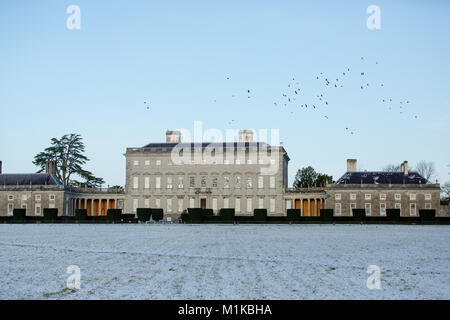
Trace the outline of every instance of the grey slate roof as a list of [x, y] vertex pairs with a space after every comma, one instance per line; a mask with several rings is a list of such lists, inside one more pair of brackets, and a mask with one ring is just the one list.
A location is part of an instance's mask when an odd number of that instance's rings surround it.
[[182, 148], [191, 147], [200, 147], [205, 148], [209, 146], [214, 147], [225, 147], [229, 146], [238, 147], [271, 147], [267, 143], [261, 142], [240, 142], [242, 143], [234, 142], [228, 142], [230, 143], [222, 142], [218, 142], [214, 143], [210, 142], [196, 143], [186, 143], [180, 142], [182, 143], [149, 143], [142, 148], [173, 148], [177, 145]]
[[415, 172], [409, 172], [407, 176], [402, 172], [391, 172], [374, 171], [370, 172], [346, 172], [335, 184], [398, 184], [424, 184], [428, 182], [425, 178], [422, 177], [419, 173]]
[[53, 175], [45, 173], [33, 173], [31, 174], [0, 174], [0, 185], [31, 185], [29, 184], [36, 185], [62, 185], [62, 182], [60, 181]]

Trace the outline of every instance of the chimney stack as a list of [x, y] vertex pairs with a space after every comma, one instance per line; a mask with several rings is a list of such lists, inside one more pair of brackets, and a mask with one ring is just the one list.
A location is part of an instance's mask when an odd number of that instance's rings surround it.
[[253, 142], [253, 131], [251, 130], [239, 130], [239, 142]]
[[356, 172], [357, 170], [357, 160], [355, 159], [347, 159], [347, 172]]
[[179, 131], [175, 131], [167, 130], [166, 133], [166, 143], [180, 143], [181, 141], [181, 132]]
[[56, 175], [56, 161], [48, 160], [46, 163], [46, 167], [45, 169], [46, 173], [54, 175]]
[[401, 169], [404, 174], [404, 175], [408, 175], [408, 161], [405, 160], [401, 165]]

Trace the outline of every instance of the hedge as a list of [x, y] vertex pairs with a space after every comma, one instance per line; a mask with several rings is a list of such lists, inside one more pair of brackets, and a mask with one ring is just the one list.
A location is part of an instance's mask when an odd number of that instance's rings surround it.
[[419, 215], [422, 220], [431, 220], [435, 218], [435, 210], [433, 209], [420, 209], [419, 211]]
[[223, 221], [234, 221], [235, 219], [235, 209], [233, 208], [222, 208], [221, 210], [220, 208], [219, 214], [221, 217]]
[[188, 211], [189, 217], [191, 221], [200, 222], [202, 221], [203, 211], [203, 209], [201, 208], [188, 208]]
[[87, 209], [76, 209], [75, 212], [75, 220], [87, 220]]
[[26, 218], [26, 209], [22, 208], [14, 208], [13, 211], [13, 220], [22, 221], [24, 221]]
[[300, 220], [301, 214], [301, 209], [287, 209], [287, 217], [289, 221]]
[[334, 212], [334, 210], [332, 209], [320, 209], [320, 220], [333, 220]]
[[365, 209], [352, 209], [353, 217], [354, 220], [364, 220], [366, 216], [365, 211]]
[[254, 213], [253, 217], [255, 221], [266, 221], [267, 215], [267, 209], [254, 209]]
[[114, 221], [120, 221], [122, 217], [122, 209], [108, 209], [107, 212], [107, 220]]
[[44, 220], [57, 220], [58, 218], [58, 208], [44, 208], [43, 211]]
[[134, 220], [136, 217], [136, 215], [134, 214], [122, 214], [121, 217], [122, 220], [126, 221], [130, 220]]
[[386, 209], [386, 215], [388, 220], [398, 221], [400, 220], [400, 216], [401, 210], [399, 209]]
[[164, 216], [164, 212], [162, 208], [154, 208], [152, 209], [151, 210], [151, 216], [154, 221], [158, 221], [162, 220]]
[[205, 216], [214, 216], [214, 214], [213, 209], [203, 209], [203, 211], [202, 215]]
[[151, 217], [151, 209], [149, 208], [137, 208], [137, 219], [142, 222], [149, 221]]

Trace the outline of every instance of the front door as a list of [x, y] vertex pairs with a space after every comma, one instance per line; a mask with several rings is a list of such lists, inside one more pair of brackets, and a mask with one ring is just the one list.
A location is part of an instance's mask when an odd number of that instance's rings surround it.
[[201, 203], [201, 207], [202, 209], [206, 209], [206, 198], [202, 198], [200, 199]]

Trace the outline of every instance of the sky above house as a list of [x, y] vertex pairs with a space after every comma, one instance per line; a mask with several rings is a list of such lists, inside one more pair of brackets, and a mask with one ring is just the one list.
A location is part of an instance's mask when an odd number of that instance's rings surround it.
[[[442, 183], [450, 180], [450, 80], [449, 1], [271, 1], [267, 0], [189, 1], [29, 1], [0, 2], [0, 155], [4, 173], [34, 172], [33, 157], [50, 144], [50, 139], [68, 133], [82, 134], [90, 160], [85, 168], [105, 179], [107, 185], [123, 185], [125, 181], [125, 152], [127, 147], [139, 147], [151, 142], [165, 142], [165, 131], [178, 128], [194, 131], [194, 121], [201, 121], [203, 130], [216, 129], [225, 134], [227, 129], [279, 130], [280, 141], [289, 154], [289, 179], [291, 184], [298, 168], [310, 166], [337, 179], [345, 172], [347, 158], [358, 158], [358, 169], [372, 171], [407, 160], [412, 167], [421, 160], [434, 161], [437, 171], [436, 179]], [[380, 29], [368, 29], [366, 22], [371, 15], [365, 12], [371, 4], [380, 7]], [[80, 29], [69, 29], [66, 22], [72, 15], [66, 11], [71, 4], [80, 7]]]

